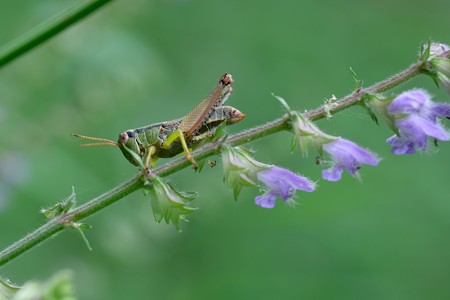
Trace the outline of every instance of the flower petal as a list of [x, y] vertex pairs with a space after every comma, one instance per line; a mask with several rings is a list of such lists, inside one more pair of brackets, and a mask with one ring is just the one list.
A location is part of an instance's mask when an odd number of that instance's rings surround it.
[[284, 202], [290, 201], [295, 195], [297, 190], [301, 190], [311, 192], [315, 190], [315, 183], [304, 177], [296, 174], [286, 169], [274, 166], [268, 168], [257, 173], [258, 180], [264, 184], [268, 190], [263, 196], [259, 196], [254, 200], [268, 204], [265, 202], [275, 200], [278, 195]]
[[344, 167], [342, 165], [338, 166], [336, 165], [329, 169], [322, 170], [322, 178], [328, 181], [338, 181], [341, 179]]
[[359, 165], [366, 164], [376, 166], [379, 162], [379, 158], [373, 153], [348, 140], [341, 138], [334, 141], [323, 145], [323, 149], [331, 155], [335, 161], [343, 162], [346, 167], [355, 164]]
[[315, 184], [305, 177], [298, 175], [294, 173], [289, 170], [275, 166], [273, 166], [257, 173], [258, 180], [262, 181], [267, 185], [272, 186], [281, 185], [285, 189], [291, 186], [297, 190], [301, 190], [311, 192], [315, 190]]
[[264, 208], [273, 208], [275, 205], [275, 201], [277, 196], [271, 193], [265, 193], [264, 195], [258, 196], [255, 197], [255, 201], [256, 205], [257, 205]]
[[[399, 143], [403, 145], [412, 144], [416, 149], [425, 150], [427, 146], [427, 142], [428, 136], [430, 136], [443, 141], [446, 141], [450, 139], [449, 133], [440, 125], [434, 121], [415, 115], [412, 115], [396, 120], [396, 125], [399, 129], [400, 139]], [[413, 154], [414, 152], [410, 151], [404, 153]]]
[[323, 150], [330, 154], [333, 160], [334, 164], [331, 168], [322, 172], [322, 177], [326, 180], [333, 181], [337, 181], [341, 179], [343, 169], [346, 169], [352, 175], [356, 175], [363, 164], [366, 164], [374, 166], [378, 165], [380, 159], [373, 153], [348, 140], [341, 138], [323, 145]]
[[432, 113], [434, 117], [442, 117], [440, 116], [446, 117], [450, 117], [450, 104], [444, 103], [435, 103], [435, 104], [432, 109]]
[[390, 137], [386, 140], [387, 144], [388, 142], [392, 147], [391, 153], [398, 155], [409, 154], [414, 154], [416, 153], [413, 142], [405, 139], [401, 139], [396, 135], [394, 135]]
[[419, 113], [424, 107], [431, 98], [429, 94], [425, 90], [419, 89], [413, 89], [415, 90], [410, 90], [402, 93], [394, 99], [388, 107], [388, 113], [392, 115], [400, 114], [404, 114]]

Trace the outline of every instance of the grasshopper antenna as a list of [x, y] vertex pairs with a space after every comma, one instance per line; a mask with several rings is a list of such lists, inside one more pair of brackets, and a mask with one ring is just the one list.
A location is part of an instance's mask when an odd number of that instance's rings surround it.
[[79, 145], [82, 146], [86, 147], [95, 146], [110, 146], [119, 147], [119, 143], [107, 139], [94, 137], [87, 136], [83, 135], [75, 134], [71, 134], [72, 136], [83, 139], [92, 141], [96, 141], [96, 143], [90, 143]]

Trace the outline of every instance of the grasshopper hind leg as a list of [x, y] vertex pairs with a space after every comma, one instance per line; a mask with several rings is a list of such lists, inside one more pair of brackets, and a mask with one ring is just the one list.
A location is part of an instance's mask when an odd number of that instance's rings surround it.
[[173, 142], [174, 142], [178, 137], [180, 141], [184, 152], [187, 159], [192, 163], [194, 170], [198, 170], [198, 166], [195, 160], [191, 155], [185, 138], [183, 133], [179, 130], [177, 130], [168, 137], [168, 138], [162, 145], [163, 148], [168, 149]]

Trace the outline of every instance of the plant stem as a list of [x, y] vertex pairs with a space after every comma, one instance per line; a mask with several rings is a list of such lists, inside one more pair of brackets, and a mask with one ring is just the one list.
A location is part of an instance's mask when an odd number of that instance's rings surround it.
[[1, 67], [9, 63], [21, 55], [29, 51], [57, 34], [73, 24], [87, 16], [105, 4], [112, 0], [88, 0], [64, 11], [45, 22], [39, 25], [19, 38], [0, 48], [0, 67]]
[[[0, 253], [0, 267], [21, 254], [52, 236], [74, 222], [81, 220], [99, 211], [138, 189], [142, 187], [144, 183], [142, 172], [139, 172], [136, 176], [98, 197], [91, 200], [66, 214], [55, 218], [7, 248]], [[194, 158], [200, 160], [219, 152], [221, 143], [225, 142], [235, 146], [240, 145], [273, 134], [282, 130], [290, 129], [289, 114], [285, 115], [270, 122], [264, 124], [241, 132], [231, 136], [224, 141], [216, 141], [203, 146], [197, 149], [191, 153]], [[422, 72], [426, 72], [423, 62], [418, 62], [401, 72], [387, 79], [366, 88], [360, 88], [334, 103], [334, 108], [328, 112], [333, 114], [358, 103], [365, 94], [375, 94], [392, 88], [414, 77]], [[154, 169], [153, 174], [159, 176], [166, 176], [185, 168], [192, 164], [184, 157], [180, 157]], [[303, 113], [304, 116], [312, 120], [318, 120], [328, 116], [323, 107]], [[448, 51], [441, 57], [450, 57], [450, 51]]]
[[65, 228], [69, 225], [76, 221], [83, 219], [108, 206], [129, 194], [137, 190], [142, 187], [143, 183], [141, 179], [141, 172], [138, 175], [114, 188], [78, 207], [66, 214], [53, 218], [45, 224], [0, 252], [0, 266], [4, 265], [16, 257], [44, 241]]

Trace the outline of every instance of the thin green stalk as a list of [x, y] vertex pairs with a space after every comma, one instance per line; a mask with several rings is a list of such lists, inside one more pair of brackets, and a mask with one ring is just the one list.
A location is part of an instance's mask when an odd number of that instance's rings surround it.
[[143, 183], [141, 179], [141, 174], [139, 173], [138, 175], [99, 196], [76, 208], [68, 213], [52, 219], [42, 226], [0, 252], [0, 266], [4, 265], [16, 257], [44, 241], [73, 223], [74, 222], [85, 218], [112, 204], [120, 199], [142, 187]]
[[[1, 266], [62, 230], [72, 223], [83, 219], [99, 211], [135, 191], [143, 186], [142, 174], [140, 171], [136, 176], [131, 179], [96, 198], [93, 199], [68, 213], [51, 220], [47, 223], [7, 248], [0, 253], [0, 266]], [[347, 96], [335, 102], [332, 110], [326, 112], [323, 107], [313, 110], [304, 113], [304, 116], [312, 120], [318, 120], [327, 117], [327, 113], [334, 114], [359, 102], [365, 94], [372, 94], [381, 92], [394, 87], [425, 71], [423, 62], [418, 62], [401, 72], [387, 79], [366, 88], [359, 88]], [[226, 141], [218, 141], [202, 146], [191, 153], [195, 159], [200, 160], [219, 152], [221, 143], [225, 142], [232, 145], [240, 145], [275, 133], [284, 130], [289, 129], [290, 125], [289, 120], [289, 114], [285, 115], [272, 121], [256, 127], [238, 133], [227, 138]], [[159, 176], [167, 176], [189, 166], [190, 162], [184, 157], [180, 157], [169, 162], [153, 170], [153, 174]], [[442, 57], [450, 57], [450, 50], [442, 55]]]
[[64, 11], [45, 22], [39, 25], [19, 38], [0, 48], [0, 67], [2, 67], [28, 51], [41, 44], [78, 21], [82, 19], [112, 0], [88, 0], [74, 6]]

